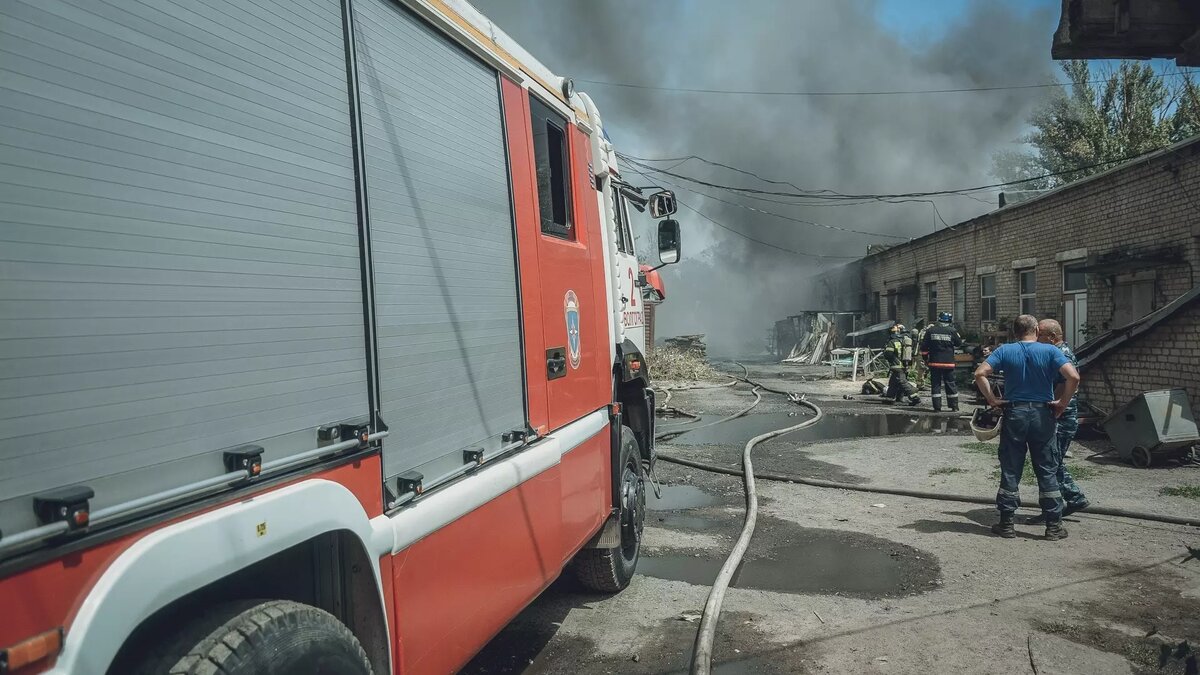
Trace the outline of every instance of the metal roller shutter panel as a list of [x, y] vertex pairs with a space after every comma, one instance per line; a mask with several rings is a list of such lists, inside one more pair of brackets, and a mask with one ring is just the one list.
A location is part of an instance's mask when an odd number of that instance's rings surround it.
[[525, 428], [521, 345], [512, 213], [497, 74], [406, 10], [387, 0], [358, 0], [355, 17], [374, 272], [382, 415], [392, 434], [384, 444], [384, 473], [389, 478], [418, 467], [429, 481], [462, 465], [464, 448], [498, 449], [502, 433]]
[[368, 414], [358, 237], [343, 34], [338, 0], [213, 0], [110, 3], [87, 0], [7, 0], [0, 5], [0, 391], [0, 526], [7, 533], [33, 525], [29, 495], [60, 485], [87, 484], [96, 490], [95, 509], [224, 473], [220, 450], [252, 442], [263, 445], [269, 460], [316, 448], [315, 426]]

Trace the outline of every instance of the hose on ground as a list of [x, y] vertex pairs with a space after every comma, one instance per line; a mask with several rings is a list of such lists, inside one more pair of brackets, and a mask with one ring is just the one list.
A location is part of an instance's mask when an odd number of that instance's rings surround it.
[[[742, 457], [746, 504], [746, 515], [740, 535], [711, 587], [699, 624], [692, 656], [690, 671], [693, 675], [709, 675], [716, 630], [725, 593], [747, 550], [756, 525], [758, 504], [751, 454], [756, 445], [771, 438], [816, 424], [824, 414], [816, 405], [789, 396], [792, 401], [805, 405], [814, 411], [815, 416], [797, 424], [755, 436], [746, 443]], [[755, 385], [756, 404], [762, 398], [757, 392], [760, 387]]]

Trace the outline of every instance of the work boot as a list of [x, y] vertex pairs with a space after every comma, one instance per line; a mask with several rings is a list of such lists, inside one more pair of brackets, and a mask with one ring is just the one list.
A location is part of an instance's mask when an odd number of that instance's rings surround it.
[[1014, 518], [1013, 514], [1001, 514], [999, 522], [991, 526], [991, 532], [1003, 538], [1015, 538], [1016, 536], [1014, 525]]
[[911, 406], [917, 406], [920, 402], [920, 397], [914, 395], [909, 398], [908, 403]]
[[1061, 521], [1047, 524], [1044, 537], [1047, 541], [1055, 541], [1068, 538], [1068, 531], [1062, 526]]
[[957, 412], [959, 411], [959, 407], [957, 403], [953, 403], [949, 405], [949, 410], [952, 412]]
[[[1065, 504], [1062, 515], [1064, 518], [1074, 513], [1085, 509], [1090, 506], [1090, 502], [1085, 499], [1079, 502]], [[1045, 523], [1045, 514], [1031, 517], [1024, 521], [1025, 524], [1033, 525]]]
[[935, 398], [932, 402], [932, 407], [934, 412], [941, 412], [941, 403], [940, 399]]

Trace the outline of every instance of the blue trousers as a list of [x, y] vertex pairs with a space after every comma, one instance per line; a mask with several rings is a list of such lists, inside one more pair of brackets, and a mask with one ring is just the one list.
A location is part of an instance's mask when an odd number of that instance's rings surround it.
[[1065, 453], [1069, 448], [1078, 429], [1077, 412], [1069, 407], [1057, 421], [1056, 432], [1056, 448], [1059, 467], [1056, 476], [1064, 502], [1069, 505], [1077, 505], [1087, 501], [1085, 496], [1067, 469], [1065, 462]]
[[997, 507], [1002, 515], [1011, 515], [1020, 507], [1019, 483], [1028, 453], [1038, 483], [1039, 504], [1048, 523], [1058, 523], [1061, 519], [1064, 503], [1057, 476], [1062, 464], [1060, 460], [1056, 432], [1056, 420], [1048, 405], [1017, 403], [1005, 408], [999, 449], [1000, 483], [997, 495]]

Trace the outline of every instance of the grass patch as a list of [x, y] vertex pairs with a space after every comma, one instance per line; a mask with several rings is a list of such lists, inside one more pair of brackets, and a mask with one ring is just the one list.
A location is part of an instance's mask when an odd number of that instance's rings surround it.
[[[1031, 484], [1035, 486], [1037, 485], [1037, 480], [1030, 463], [1026, 460], [1020, 481], [1020, 482], [1027, 485]], [[998, 481], [1001, 476], [1000, 468], [996, 468], [991, 474], [991, 478]]]
[[998, 452], [998, 444], [983, 442], [969, 442], [967, 443], [960, 444], [960, 447], [970, 452], [974, 453], [994, 455]]
[[1105, 469], [1085, 464], [1073, 465], [1068, 463], [1067, 468], [1072, 477], [1077, 480], [1087, 480], [1106, 473]]
[[1200, 485], [1183, 485], [1179, 486], [1172, 486], [1164, 487], [1160, 490], [1160, 494], [1168, 496], [1184, 497], [1190, 499], [1200, 499]]
[[955, 474], [968, 472], [967, 470], [959, 467], [941, 467], [931, 470], [929, 473], [930, 476]]

